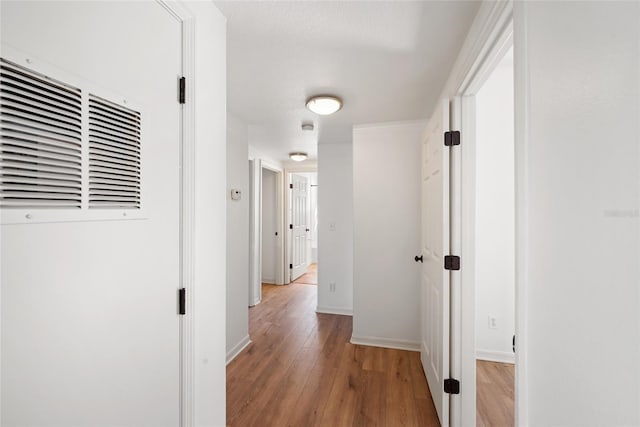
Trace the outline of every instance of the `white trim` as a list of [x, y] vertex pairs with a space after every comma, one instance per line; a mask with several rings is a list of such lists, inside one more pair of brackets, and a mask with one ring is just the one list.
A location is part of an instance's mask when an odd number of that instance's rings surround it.
[[239, 341], [232, 349], [227, 352], [226, 357], [226, 366], [232, 361], [252, 342], [248, 334]]
[[182, 75], [187, 79], [185, 103], [182, 107], [181, 188], [181, 230], [180, 235], [181, 251], [181, 285], [186, 291], [186, 300], [187, 314], [180, 317], [180, 427], [186, 427], [195, 425], [195, 380], [194, 376], [195, 358], [195, 284], [193, 280], [195, 272], [195, 222], [196, 156], [195, 87], [196, 50], [195, 35], [196, 19], [181, 0], [155, 0], [182, 24]]
[[253, 306], [261, 301], [261, 285], [262, 261], [261, 257], [262, 239], [261, 221], [262, 189], [262, 160], [258, 158], [248, 160], [251, 166], [250, 171], [249, 198], [250, 202], [249, 215], [249, 295], [249, 306]]
[[416, 341], [399, 340], [395, 339], [387, 338], [364, 336], [352, 336], [350, 341], [352, 344], [385, 348], [395, 349], [419, 352], [421, 347], [420, 342]]
[[461, 151], [462, 176], [461, 182], [461, 254], [464, 260], [464, 268], [460, 270], [461, 292], [461, 323], [462, 327], [461, 340], [461, 364], [460, 377], [465, 379], [465, 391], [469, 396], [465, 395], [461, 400], [461, 415], [465, 423], [475, 425], [476, 403], [476, 366], [474, 358], [476, 348], [475, 315], [476, 308], [475, 275], [476, 268], [475, 255], [475, 242], [465, 236], [476, 236], [475, 216], [466, 214], [475, 211], [476, 182], [475, 145], [475, 96], [462, 96], [461, 101], [461, 113], [464, 147]]
[[516, 213], [515, 238], [516, 249], [515, 266], [515, 276], [516, 346], [515, 411], [516, 425], [523, 426], [528, 425], [528, 367], [527, 363], [528, 341], [528, 273], [528, 199], [529, 184], [527, 179], [529, 175], [527, 166], [528, 162], [528, 108], [530, 96], [528, 82], [528, 47], [526, 22], [527, 2], [518, 2], [515, 7], [513, 16], [514, 28], [514, 82], [515, 114], [515, 188], [516, 198], [515, 209]]
[[316, 313], [325, 314], [343, 315], [348, 316], [353, 316], [353, 310], [350, 308], [335, 307], [325, 306], [317, 306], [316, 309]]
[[478, 349], [480, 350], [476, 350], [476, 360], [479, 360], [511, 364], [515, 364], [515, 353], [511, 352], [507, 352], [487, 350], [482, 350]]

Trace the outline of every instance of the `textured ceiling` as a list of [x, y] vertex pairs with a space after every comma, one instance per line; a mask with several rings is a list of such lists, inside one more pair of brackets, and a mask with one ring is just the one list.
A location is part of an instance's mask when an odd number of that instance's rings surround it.
[[[308, 151], [313, 158], [317, 151], [317, 143], [337, 143], [350, 141], [352, 124], [424, 119], [430, 114], [479, 6], [479, 2], [447, 1], [395, 2], [373, 1], [300, 1], [294, 2], [272, 1], [217, 1], [216, 5], [228, 19], [228, 111], [248, 123], [251, 143], [260, 151], [277, 160], [285, 160], [289, 151]], [[333, 116], [320, 117], [306, 110], [304, 103], [310, 95], [329, 92], [344, 99], [344, 108]], [[302, 121], [315, 123], [316, 131], [303, 133], [300, 128]]]

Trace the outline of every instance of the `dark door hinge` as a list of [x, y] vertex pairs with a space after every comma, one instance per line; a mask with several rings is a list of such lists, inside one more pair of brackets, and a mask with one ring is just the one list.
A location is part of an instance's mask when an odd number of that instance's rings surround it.
[[460, 256], [448, 255], [444, 257], [444, 268], [447, 270], [460, 270]]
[[293, 269], [293, 264], [289, 264], [289, 268], [292, 269]]
[[290, 189], [293, 189], [294, 188], [293, 183], [290, 183], [289, 186]]
[[186, 289], [184, 288], [180, 288], [179, 291], [179, 314], [181, 315], [185, 315], [186, 313]]
[[447, 146], [453, 146], [460, 145], [460, 131], [448, 131], [444, 133], [444, 145]]
[[512, 344], [512, 349], [515, 354], [516, 351], [516, 337], [517, 336], [513, 335]]
[[444, 382], [444, 392], [450, 394], [459, 394], [460, 392], [460, 384], [458, 380], [449, 378], [451, 379], [445, 379]]
[[289, 229], [293, 229], [293, 224], [290, 224]]
[[180, 77], [179, 82], [179, 103], [181, 104], [185, 104], [186, 100], [186, 78], [184, 77]]

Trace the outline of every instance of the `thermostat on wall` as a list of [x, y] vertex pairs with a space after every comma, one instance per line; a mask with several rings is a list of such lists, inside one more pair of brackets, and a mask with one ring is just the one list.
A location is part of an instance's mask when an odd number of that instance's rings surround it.
[[241, 200], [242, 195], [241, 190], [237, 189], [231, 189], [231, 199], [235, 201]]

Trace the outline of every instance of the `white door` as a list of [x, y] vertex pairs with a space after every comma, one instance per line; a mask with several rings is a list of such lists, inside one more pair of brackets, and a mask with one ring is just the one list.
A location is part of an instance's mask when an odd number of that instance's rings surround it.
[[291, 282], [307, 272], [308, 267], [307, 244], [307, 236], [310, 231], [308, 209], [309, 186], [307, 177], [299, 175], [291, 174], [291, 181], [291, 256], [290, 258]]
[[444, 147], [444, 133], [449, 128], [449, 100], [444, 100], [439, 106], [427, 126], [422, 147], [422, 254], [423, 258], [421, 287], [422, 293], [422, 345], [421, 358], [433, 399], [441, 424], [446, 427], [449, 423], [449, 395], [444, 393], [444, 381], [449, 374], [449, 273], [444, 268], [444, 256], [448, 255], [449, 245], [449, 149]]
[[[3, 225], [1, 230], [2, 354], [1, 425], [134, 426], [179, 426], [180, 374], [178, 295], [180, 285], [180, 132], [181, 108], [177, 100], [177, 80], [181, 73], [181, 23], [157, 2], [51, 2], [1, 2], [1, 41], [33, 59], [20, 61], [26, 68], [46, 63], [101, 88], [95, 93], [121, 104], [126, 99], [139, 107], [141, 128], [141, 204], [144, 216], [135, 220], [103, 220], [100, 207], [88, 210], [93, 219], [36, 223], [46, 211], [33, 211], [33, 224]], [[119, 113], [112, 113], [112, 119], [118, 121]], [[65, 212], [57, 209], [57, 215], [64, 216]], [[114, 148], [114, 153], [128, 150]]]

